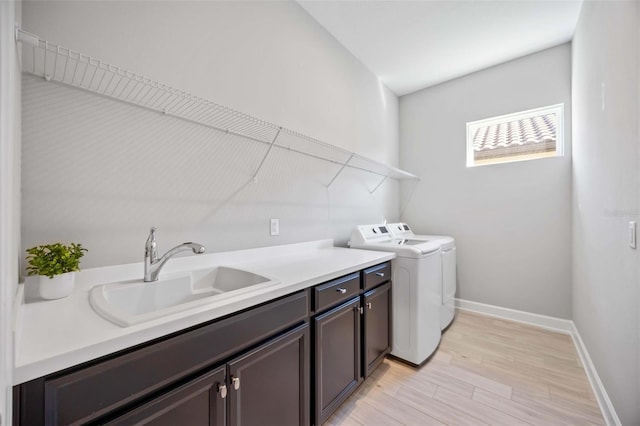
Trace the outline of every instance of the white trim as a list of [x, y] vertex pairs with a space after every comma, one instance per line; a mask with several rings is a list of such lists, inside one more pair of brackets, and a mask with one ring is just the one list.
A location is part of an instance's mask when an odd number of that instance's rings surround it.
[[479, 125], [488, 126], [505, 122], [514, 121], [522, 119], [535, 117], [541, 115], [551, 113], [556, 113], [563, 110], [564, 106], [564, 103], [557, 104], [526, 110], [502, 115], [485, 119], [477, 120], [466, 124], [468, 125], [477, 126]]
[[15, 361], [16, 355], [15, 351], [19, 348], [22, 334], [23, 324], [23, 314], [24, 310], [20, 308], [24, 306], [25, 298], [25, 284], [19, 284], [16, 293], [14, 300], [13, 307], [13, 319], [12, 330], [14, 350], [14, 359]]
[[504, 319], [508, 319], [514, 321], [536, 326], [551, 331], [558, 332], [564, 334], [571, 334], [574, 328], [572, 320], [564, 319], [522, 311], [491, 305], [460, 299], [455, 299], [456, 307], [460, 309], [479, 313]]
[[19, 165], [16, 161], [19, 145], [19, 126], [20, 112], [16, 105], [19, 99], [19, 76], [15, 38], [16, 1], [0, 1], [0, 389], [0, 413], [2, 425], [12, 425], [12, 389], [14, 356], [13, 331], [13, 305], [18, 278], [19, 216], [16, 202], [19, 198]]
[[0, 1], [0, 166], [0, 355], [0, 421], [4, 426], [12, 423], [12, 394], [11, 389], [13, 366], [13, 354], [12, 313], [15, 284], [17, 280], [15, 276], [16, 270], [13, 264], [15, 260], [14, 202], [15, 192], [14, 186], [16, 177], [14, 165], [15, 145], [15, 73], [16, 66], [14, 33], [15, 19], [15, 1]]
[[571, 336], [603, 416], [608, 426], [620, 426], [621, 422], [591, 359], [577, 328], [572, 320], [558, 318], [486, 304], [460, 299], [455, 299], [455, 304], [458, 309], [482, 314], [494, 317], [527, 324]]
[[571, 335], [586, 373], [607, 425], [612, 426], [621, 426], [621, 422], [609, 397], [592, 361], [585, 345], [577, 328], [572, 321], [573, 329]]

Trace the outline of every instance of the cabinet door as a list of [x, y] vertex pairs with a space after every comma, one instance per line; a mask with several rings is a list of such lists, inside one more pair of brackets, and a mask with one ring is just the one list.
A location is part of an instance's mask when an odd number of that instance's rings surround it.
[[320, 426], [355, 389], [362, 379], [360, 372], [360, 305], [359, 298], [355, 298], [319, 316], [314, 319], [315, 335], [315, 381], [316, 385], [315, 412], [315, 424]]
[[229, 403], [229, 426], [242, 425], [268, 425], [287, 426], [308, 425], [310, 420], [309, 339], [309, 324], [305, 324], [287, 333], [264, 344], [252, 351], [228, 363]]
[[363, 365], [365, 378], [382, 362], [385, 356], [389, 353], [391, 348], [390, 323], [391, 284], [388, 283], [379, 287], [364, 294], [363, 298], [364, 302], [364, 335], [363, 344], [364, 358]]
[[139, 425], [168, 426], [182, 425], [199, 426], [225, 426], [225, 397], [227, 393], [225, 382], [225, 366], [217, 369], [166, 393], [105, 424], [112, 425]]

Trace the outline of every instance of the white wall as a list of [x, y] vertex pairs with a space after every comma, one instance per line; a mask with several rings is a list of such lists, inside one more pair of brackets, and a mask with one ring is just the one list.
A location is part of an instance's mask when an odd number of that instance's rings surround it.
[[[345, 244], [354, 225], [398, 216], [398, 183], [386, 182], [373, 196], [366, 190], [378, 184], [380, 177], [348, 170], [327, 190], [324, 186], [337, 171], [337, 166], [278, 150], [268, 158], [257, 184], [248, 183], [266, 148], [262, 145], [227, 136], [217, 132], [29, 77], [23, 79], [23, 248], [57, 240], [82, 242], [90, 251], [82, 263], [84, 267], [141, 261], [143, 245], [150, 225], [157, 226], [161, 251], [188, 239], [200, 242], [211, 252], [332, 237]], [[24, 28], [44, 38], [151, 77], [206, 98], [387, 163], [398, 163], [398, 98], [294, 2], [29, 2], [24, 5]], [[269, 217], [281, 218], [281, 236], [269, 237]]]
[[640, 7], [638, 2], [584, 2], [573, 43], [573, 237], [573, 319], [583, 339], [601, 379], [623, 425], [640, 425], [640, 333], [639, 322], [640, 300], [639, 253], [628, 246], [628, 221], [640, 221], [639, 146], [639, 113]]
[[403, 184], [402, 217], [420, 233], [436, 233], [452, 235], [456, 240], [458, 251], [458, 298], [563, 318], [571, 318], [571, 156], [471, 168], [466, 168], [466, 122], [558, 103], [565, 103], [565, 150], [571, 152], [570, 44], [565, 44], [401, 97], [400, 102], [401, 167], [423, 177], [419, 184]]
[[17, 51], [14, 36], [14, 27], [16, 22], [20, 22], [20, 2], [4, 1], [0, 3], [0, 415], [3, 424], [11, 425], [12, 420], [11, 397], [14, 341], [13, 336], [13, 304], [17, 288], [19, 272], [18, 265], [20, 245], [20, 85]]

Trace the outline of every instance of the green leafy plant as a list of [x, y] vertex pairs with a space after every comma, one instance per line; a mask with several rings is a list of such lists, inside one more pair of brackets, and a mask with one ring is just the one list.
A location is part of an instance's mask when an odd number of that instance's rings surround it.
[[28, 275], [38, 275], [47, 276], [50, 278], [68, 272], [79, 271], [79, 262], [87, 250], [79, 244], [71, 243], [69, 246], [59, 243], [50, 244], [33, 247], [27, 250], [28, 255], [25, 259], [29, 262], [27, 268]]

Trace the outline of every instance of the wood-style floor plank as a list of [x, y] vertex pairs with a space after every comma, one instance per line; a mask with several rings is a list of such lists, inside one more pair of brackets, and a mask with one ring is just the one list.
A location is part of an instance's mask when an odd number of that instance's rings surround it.
[[571, 337], [524, 324], [458, 310], [456, 318], [444, 335], [437, 351], [425, 365], [417, 369], [392, 359], [387, 359], [337, 411], [325, 424], [347, 426], [374, 425], [507, 425], [528, 425], [543, 426], [566, 425], [601, 425], [605, 424]]

